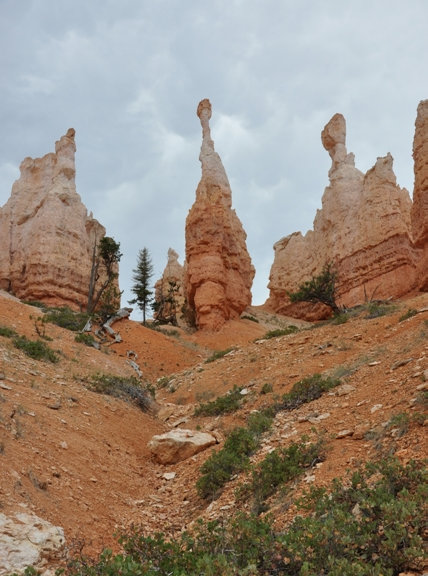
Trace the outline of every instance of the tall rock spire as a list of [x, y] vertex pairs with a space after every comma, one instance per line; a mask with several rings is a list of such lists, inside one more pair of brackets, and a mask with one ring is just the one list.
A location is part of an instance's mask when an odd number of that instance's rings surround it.
[[247, 306], [251, 304], [251, 287], [255, 272], [246, 245], [246, 234], [238, 217], [232, 207], [232, 195], [228, 179], [220, 158], [215, 151], [210, 132], [211, 105], [208, 99], [204, 99], [199, 104], [197, 112], [201, 122], [203, 139], [199, 158], [202, 166], [202, 176], [196, 191], [196, 199], [186, 219], [186, 267], [185, 282], [188, 305], [195, 315], [197, 328], [214, 331], [220, 329], [227, 320], [237, 318]]

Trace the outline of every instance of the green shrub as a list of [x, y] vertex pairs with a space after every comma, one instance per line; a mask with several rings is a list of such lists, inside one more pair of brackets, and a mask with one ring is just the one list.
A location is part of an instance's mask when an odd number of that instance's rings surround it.
[[258, 575], [319, 576], [395, 576], [402, 572], [422, 572], [425, 557], [423, 542], [427, 495], [426, 468], [423, 462], [402, 465], [396, 460], [387, 460], [376, 464], [370, 464], [347, 479], [336, 479], [329, 488], [312, 488], [300, 501], [301, 515], [297, 515], [289, 527], [279, 533], [275, 533], [270, 516], [263, 518], [240, 512], [228, 519], [196, 522], [191, 532], [184, 531], [169, 539], [162, 533], [146, 536], [142, 527], [133, 526], [119, 537], [122, 553], [115, 555], [107, 549], [94, 561], [81, 556], [68, 565], [67, 576], [210, 576], [253, 576]]
[[270, 339], [287, 335], [293, 334], [299, 331], [297, 327], [293, 325], [290, 325], [285, 328], [281, 329], [277, 329], [269, 331], [263, 336], [263, 339]]
[[263, 504], [265, 500], [274, 494], [279, 486], [283, 486], [302, 474], [305, 470], [324, 459], [323, 440], [313, 443], [308, 443], [304, 441], [292, 444], [286, 448], [278, 448], [267, 454], [265, 458], [253, 469], [250, 482], [245, 485], [241, 491], [245, 495], [250, 495], [254, 498], [255, 504], [255, 511], [259, 512], [263, 510]]
[[251, 413], [248, 418], [247, 424], [249, 429], [251, 433], [257, 437], [269, 430], [272, 424], [273, 418], [273, 414], [271, 408], [267, 408], [260, 411], [256, 411]]
[[367, 315], [364, 317], [367, 319], [372, 319], [384, 316], [394, 311], [396, 307], [386, 302], [370, 302], [367, 306]]
[[291, 302], [303, 302], [321, 303], [330, 307], [334, 314], [339, 314], [341, 311], [336, 302], [336, 294], [337, 272], [332, 262], [325, 264], [319, 275], [310, 277], [312, 278], [306, 281], [301, 284], [296, 292], [293, 293], [287, 292]]
[[112, 375], [101, 374], [97, 374], [90, 379], [86, 386], [91, 390], [98, 393], [108, 395], [130, 402], [134, 404], [143, 411], [150, 411], [153, 407], [153, 390], [149, 384], [142, 388], [140, 381], [135, 377], [124, 377]]
[[277, 407], [278, 410], [292, 410], [297, 408], [304, 404], [312, 401], [320, 397], [325, 392], [335, 387], [340, 384], [340, 380], [329, 376], [325, 377], [318, 373], [305, 378], [295, 383], [290, 391], [282, 396], [282, 399]]
[[396, 431], [396, 437], [400, 438], [401, 437], [406, 434], [409, 428], [410, 423], [410, 419], [408, 414], [404, 413], [400, 413], [393, 415], [387, 423], [386, 429], [391, 431], [394, 430]]
[[249, 320], [256, 323], [259, 323], [259, 320], [256, 318], [252, 316], [248, 315], [243, 315], [245, 316], [241, 316], [241, 319], [246, 320], [244, 319]]
[[232, 347], [224, 350], [214, 352], [210, 357], [205, 360], [205, 363], [210, 363], [215, 361], [225, 356], [231, 352], [235, 350], [235, 349], [236, 348]]
[[260, 394], [265, 395], [272, 392], [273, 391], [273, 387], [271, 383], [264, 383], [260, 391]]
[[399, 321], [400, 322], [402, 322], [414, 316], [418, 313], [417, 310], [411, 308], [407, 310], [407, 312], [400, 316]]
[[50, 348], [49, 348], [45, 342], [39, 340], [33, 341], [28, 339], [24, 336], [18, 336], [13, 339], [13, 343], [16, 348], [24, 352], [28, 356], [33, 359], [40, 360], [46, 360], [52, 363], [57, 363], [59, 359], [58, 355]]
[[202, 498], [215, 500], [218, 497], [223, 486], [231, 479], [232, 475], [245, 469], [248, 465], [249, 461], [249, 456], [257, 449], [259, 442], [257, 436], [248, 429], [243, 427], [237, 427], [228, 436], [222, 449], [218, 451], [213, 451], [211, 455], [204, 463], [201, 468], [202, 475], [198, 480], [196, 484], [198, 493]]
[[0, 336], [11, 338], [18, 336], [15, 330], [12, 329], [8, 327], [0, 325]]
[[242, 399], [241, 390], [243, 388], [234, 386], [233, 390], [229, 391], [226, 395], [220, 396], [214, 400], [207, 403], [200, 404], [195, 410], [194, 415], [197, 416], [214, 416], [237, 411], [241, 405]]
[[343, 324], [347, 322], [349, 318], [349, 315], [345, 312], [341, 312], [333, 316], [331, 323], [335, 325], [339, 325]]
[[282, 540], [286, 557], [290, 560], [288, 566], [291, 574], [352, 574], [366, 576], [379, 575], [392, 576], [408, 569], [422, 567], [423, 549], [422, 534], [426, 516], [427, 489], [426, 470], [422, 463], [411, 462], [404, 467], [396, 460], [389, 459], [376, 464], [368, 464], [364, 470], [353, 473], [349, 484], [339, 480], [334, 481], [331, 491], [321, 488], [313, 488], [300, 504], [310, 514], [305, 517], [297, 516]]
[[82, 330], [88, 321], [89, 315], [85, 313], [75, 312], [67, 307], [63, 307], [59, 308], [50, 308], [45, 314], [43, 318], [43, 322], [52, 323], [66, 329], [77, 332]]
[[96, 347], [97, 342], [94, 337], [91, 333], [87, 333], [81, 332], [77, 334], [76, 333], [75, 340], [77, 343], [82, 343], [87, 346], [90, 347]]
[[44, 311], [48, 309], [48, 307], [45, 303], [38, 301], [29, 301], [23, 300], [22, 303], [35, 307], [36, 307]]

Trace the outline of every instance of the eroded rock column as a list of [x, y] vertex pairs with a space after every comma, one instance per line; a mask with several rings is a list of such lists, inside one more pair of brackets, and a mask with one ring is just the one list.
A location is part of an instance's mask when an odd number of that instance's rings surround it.
[[186, 264], [185, 283], [188, 306], [194, 311], [197, 328], [214, 331], [219, 330], [227, 320], [237, 318], [247, 306], [251, 304], [251, 287], [255, 272], [246, 245], [246, 234], [238, 217], [232, 207], [232, 197], [229, 182], [220, 158], [215, 151], [210, 132], [211, 105], [208, 99], [200, 101], [197, 112], [201, 122], [203, 139], [199, 158], [202, 166], [202, 176], [196, 191], [196, 199], [186, 219]]

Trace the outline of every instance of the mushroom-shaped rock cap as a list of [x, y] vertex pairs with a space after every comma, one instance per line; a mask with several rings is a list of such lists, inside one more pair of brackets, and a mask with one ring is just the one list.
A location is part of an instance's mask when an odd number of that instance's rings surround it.
[[321, 134], [322, 143], [325, 149], [329, 151], [335, 148], [339, 144], [346, 145], [346, 122], [344, 117], [342, 114], [336, 113], [326, 125], [323, 130]]
[[208, 111], [207, 115], [208, 119], [210, 119], [212, 114], [212, 108], [209, 99], [204, 99], [200, 101], [200, 102], [197, 109], [197, 114], [200, 119], [203, 113], [203, 112]]

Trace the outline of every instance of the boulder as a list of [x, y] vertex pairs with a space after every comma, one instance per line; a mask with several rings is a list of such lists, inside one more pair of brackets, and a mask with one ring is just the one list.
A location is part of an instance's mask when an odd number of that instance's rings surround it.
[[162, 464], [173, 464], [186, 459], [204, 450], [217, 443], [216, 438], [208, 433], [184, 429], [175, 429], [163, 434], [153, 436], [148, 445], [156, 461]]
[[214, 144], [210, 134], [209, 120], [211, 116], [211, 103], [206, 99], [200, 102], [197, 111], [202, 127], [203, 138], [200, 157], [202, 168], [202, 176], [196, 192], [196, 199], [186, 219], [186, 250], [185, 287], [188, 307], [194, 312], [197, 329], [215, 331], [219, 330], [227, 320], [237, 318], [251, 303], [251, 287], [255, 272], [246, 245], [246, 234], [238, 217], [232, 207], [232, 197], [229, 182], [220, 158], [214, 148]]
[[105, 228], [89, 214], [76, 190], [75, 181], [75, 132], [72, 128], [55, 143], [55, 152], [36, 159], [26, 158], [20, 166], [21, 177], [13, 184], [10, 198], [0, 211], [0, 288], [12, 293], [20, 299], [41, 301], [51, 305], [66, 305], [76, 310], [86, 307], [94, 248], [105, 234]]
[[0, 575], [16, 573], [23, 573], [27, 566], [31, 566], [46, 576], [56, 573], [47, 567], [60, 563], [58, 562], [65, 557], [65, 539], [63, 529], [55, 526], [33, 514], [21, 512], [10, 518], [0, 512]]

